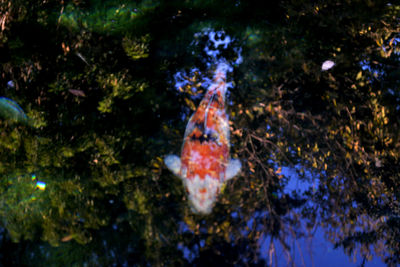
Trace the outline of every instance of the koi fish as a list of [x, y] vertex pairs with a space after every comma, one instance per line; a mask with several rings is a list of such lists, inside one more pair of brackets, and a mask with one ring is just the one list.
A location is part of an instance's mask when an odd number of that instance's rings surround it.
[[231, 159], [229, 152], [230, 147], [229, 138], [230, 133], [229, 130], [228, 117], [225, 110], [225, 94], [227, 89], [226, 78], [226, 72], [229, 66], [224, 63], [220, 63], [217, 67], [214, 77], [213, 82], [207, 91], [199, 106], [188, 122], [185, 132], [180, 158], [175, 155], [169, 155], [165, 157], [164, 161], [169, 170], [182, 179], [188, 193], [188, 197], [194, 212], [206, 214], [210, 213], [217, 196], [219, 193], [224, 182], [235, 176], [239, 171], [241, 167], [241, 162], [237, 159]]

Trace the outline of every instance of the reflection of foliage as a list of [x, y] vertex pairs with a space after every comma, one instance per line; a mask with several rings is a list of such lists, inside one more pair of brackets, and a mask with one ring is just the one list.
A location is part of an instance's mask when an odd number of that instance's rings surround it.
[[13, 189], [6, 189], [1, 195], [1, 216], [6, 219], [2, 223], [7, 226], [7, 228], [11, 237], [14, 241], [18, 241], [22, 236], [26, 239], [32, 239], [34, 234], [35, 226], [40, 220], [41, 207], [43, 206], [44, 198], [43, 193], [39, 190], [35, 189], [36, 182], [32, 180], [30, 175], [24, 175], [16, 177], [8, 178], [3, 177], [5, 186]]
[[[111, 112], [112, 107], [111, 106], [113, 102], [113, 98], [119, 97], [117, 98], [127, 99], [133, 96], [134, 93], [139, 92], [143, 92], [146, 86], [145, 83], [136, 82], [132, 82], [131, 79], [127, 78], [125, 74], [111, 74], [105, 77], [99, 77], [98, 80], [99, 85], [105, 89], [109, 87], [112, 88], [112, 92], [102, 100], [99, 104], [99, 110], [103, 113], [107, 112]], [[127, 82], [130, 81], [130, 83]]]
[[126, 37], [123, 39], [122, 44], [123, 47], [128, 56], [135, 60], [148, 57], [149, 48], [148, 47], [148, 43], [149, 35], [148, 35], [141, 37], [139, 40]]
[[106, 32], [117, 32], [123, 31], [132, 26], [134, 20], [137, 15], [135, 7], [126, 4], [122, 4], [116, 7], [115, 6], [109, 7], [107, 5], [101, 4], [93, 10], [83, 11], [72, 4], [66, 5], [65, 11], [61, 15], [59, 19], [61, 24], [75, 31], [79, 31], [82, 27], [92, 31], [103, 33]]
[[[253, 1], [194, 1], [190, 2], [172, 1], [162, 4], [139, 0], [134, 6], [123, 1], [93, 1], [92, 5], [77, 1], [64, 5], [58, 1], [20, 1], [0, 1], [0, 25], [1, 95], [16, 100], [31, 120], [33, 127], [0, 119], [1, 226], [8, 231], [2, 235], [3, 265], [37, 264], [62, 265], [167, 265], [204, 264], [210, 262], [263, 265], [274, 263], [276, 241], [290, 254], [289, 237], [302, 235], [301, 220], [307, 221], [307, 230], [321, 225], [330, 240], [350, 254], [359, 249], [361, 256], [370, 257], [372, 247], [391, 265], [399, 262], [399, 197], [399, 70], [398, 22], [400, 6], [374, 3], [334, 3], [323, 1], [318, 3], [277, 1], [266, 10]], [[233, 75], [234, 86], [230, 95], [232, 155], [243, 160], [242, 176], [227, 183], [211, 216], [201, 217], [190, 212], [181, 182], [163, 169], [162, 155], [179, 150], [185, 123], [181, 118], [190, 115], [203, 91], [204, 53], [199, 47], [192, 55], [192, 38], [199, 25], [222, 28], [241, 42], [243, 61]], [[301, 179], [315, 184], [302, 195], [288, 193], [284, 187], [290, 178], [282, 170], [285, 165], [296, 171]], [[177, 92], [169, 82], [177, 70], [199, 68], [183, 77], [186, 82]], [[34, 173], [47, 184], [45, 191], [36, 190], [29, 173]], [[327, 58], [337, 63], [330, 71], [321, 72], [321, 65]], [[260, 240], [269, 241], [268, 251], [260, 251]], [[203, 35], [198, 35], [197, 44], [211, 45]], [[5, 90], [8, 80], [14, 81], [15, 88]], [[227, 50], [222, 54], [228, 58], [232, 53]], [[20, 242], [17, 247], [11, 240]]]
[[[269, 72], [271, 92], [259, 90], [250, 101], [254, 101], [251, 107], [243, 110], [241, 125], [247, 124], [248, 120], [255, 122], [259, 125], [258, 129], [268, 129], [267, 133], [256, 129], [247, 134], [248, 139], [246, 151], [250, 150], [249, 157], [256, 156], [263, 147], [269, 150], [273, 159], [293, 164], [299, 163], [304, 167], [318, 173], [320, 186], [316, 192], [308, 192], [322, 208], [314, 211], [319, 214], [325, 225], [329, 225], [336, 234], [333, 240], [343, 245], [351, 252], [357, 241], [365, 245], [360, 252], [368, 254], [368, 246], [378, 242], [394, 240], [397, 236], [382, 235], [382, 227], [386, 228], [388, 218], [398, 215], [398, 210], [394, 209], [399, 203], [398, 180], [396, 168], [398, 165], [399, 137], [397, 125], [398, 102], [387, 103], [392, 85], [383, 85], [379, 80], [384, 79], [390, 68], [381, 75], [373, 69], [384, 67], [385, 57], [378, 48], [369, 55], [362, 52], [370, 50], [376, 36], [370, 33], [371, 40], [365, 40], [365, 31], [358, 30], [356, 25], [346, 31], [340, 31], [336, 25], [328, 29], [339, 31], [333, 33], [340, 42], [308, 51], [306, 46], [315, 40], [317, 32], [315, 28], [313, 32], [306, 30], [313, 25], [308, 23], [307, 18], [298, 18], [304, 22], [299, 24], [296, 34], [301, 33], [304, 40], [293, 39], [293, 33], [285, 32], [281, 36], [285, 49], [285, 54], [264, 52], [261, 58], [259, 54], [251, 55], [258, 64], [273, 65], [276, 60], [280, 65]], [[322, 73], [318, 70], [321, 65], [315, 65], [315, 61], [320, 62], [329, 57], [337, 57], [338, 64], [332, 72]], [[338, 23], [324, 11], [327, 7], [314, 7], [313, 16], [319, 16], [321, 23], [334, 25]], [[256, 43], [252, 40], [252, 45], [260, 51], [278, 51], [277, 43]], [[247, 82], [255, 87], [263, 88], [260, 78], [249, 77]], [[266, 156], [255, 158], [261, 173], [268, 169], [262, 159]], [[370, 70], [361, 70], [360, 61], [354, 62], [357, 57], [372, 65]], [[395, 36], [396, 28], [386, 28], [387, 41]], [[369, 31], [381, 23], [378, 19], [374, 26], [370, 26]], [[249, 163], [250, 170], [254, 169], [254, 161]], [[354, 17], [341, 18], [356, 20], [357, 13]], [[305, 175], [304, 170], [299, 170], [300, 175]], [[344, 40], [341, 36], [353, 36]], [[359, 226], [364, 232], [358, 232]], [[280, 66], [287, 66], [284, 71]], [[257, 69], [253, 73], [261, 73]], [[400, 248], [396, 245], [395, 250]]]

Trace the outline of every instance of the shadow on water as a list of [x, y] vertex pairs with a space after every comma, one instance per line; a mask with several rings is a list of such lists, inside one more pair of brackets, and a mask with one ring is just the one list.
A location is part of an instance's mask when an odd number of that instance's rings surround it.
[[[266, 9], [255, 1], [137, 1], [133, 3], [125, 1], [22, 1], [1, 5], [0, 57], [2, 72], [0, 79], [0, 263], [5, 266], [289, 266], [396, 266], [400, 261], [400, 199], [399, 46], [399, 6], [391, 3], [334, 3], [326, 0], [319, 3], [294, 3], [275, 1]], [[229, 119], [230, 157], [240, 159], [242, 169], [233, 179], [219, 181], [217, 195], [208, 214], [193, 214], [185, 187], [180, 179], [167, 170], [163, 160], [167, 154], [179, 154], [188, 121], [213, 83], [215, 67], [223, 60], [227, 65], [225, 107]], [[197, 137], [200, 141], [219, 140], [215, 135]]]

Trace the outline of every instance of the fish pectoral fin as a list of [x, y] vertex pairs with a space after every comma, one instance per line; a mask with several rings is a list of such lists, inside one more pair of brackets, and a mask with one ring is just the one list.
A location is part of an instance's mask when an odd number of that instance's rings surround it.
[[181, 167], [181, 161], [179, 157], [175, 155], [169, 155], [164, 158], [164, 162], [168, 169], [176, 175], [179, 176], [180, 171]]
[[231, 159], [228, 164], [228, 165], [226, 169], [225, 175], [225, 179], [228, 180], [232, 178], [240, 171], [241, 167], [241, 163], [239, 159]]

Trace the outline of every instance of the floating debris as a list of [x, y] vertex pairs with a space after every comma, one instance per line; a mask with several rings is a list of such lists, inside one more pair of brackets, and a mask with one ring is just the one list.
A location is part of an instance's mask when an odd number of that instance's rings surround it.
[[68, 242], [72, 240], [75, 236], [74, 234], [70, 234], [72, 235], [68, 235], [62, 238], [61, 241], [64, 242]]
[[325, 60], [327, 61], [323, 62], [322, 67], [321, 66], [322, 71], [328, 70], [332, 68], [335, 64], [336, 63], [330, 60]]
[[11, 80], [7, 82], [7, 87], [10, 89], [15, 87], [15, 83]]
[[84, 97], [86, 96], [84, 92], [85, 91], [74, 89], [69, 89], [68, 91], [72, 94], [76, 96]]
[[89, 66], [90, 66], [90, 65], [81, 53], [77, 52], [76, 51], [76, 55], [85, 63]]

